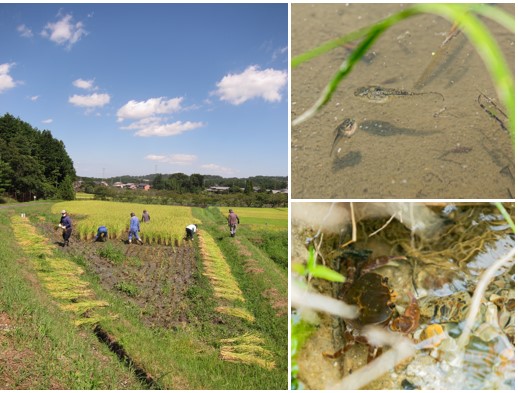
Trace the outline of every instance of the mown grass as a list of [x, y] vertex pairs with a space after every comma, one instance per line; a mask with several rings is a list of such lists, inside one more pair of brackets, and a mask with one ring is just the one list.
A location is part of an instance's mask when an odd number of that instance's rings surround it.
[[0, 388], [8, 389], [143, 389], [132, 372], [121, 365], [115, 356], [91, 334], [87, 328], [76, 328], [73, 324], [70, 314], [63, 312], [38, 283], [35, 272], [28, 259], [15, 242], [8, 216], [13, 210], [0, 210], [0, 293], [0, 313], [6, 313], [12, 322], [9, 330], [0, 332]]

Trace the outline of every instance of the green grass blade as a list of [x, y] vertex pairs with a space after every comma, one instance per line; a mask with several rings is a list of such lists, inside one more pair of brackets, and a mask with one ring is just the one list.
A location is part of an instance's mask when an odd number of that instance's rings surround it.
[[295, 68], [299, 65], [345, 44], [356, 40], [364, 36], [369, 31], [369, 27], [366, 27], [345, 35], [336, 39], [331, 40], [325, 43], [318, 47], [304, 53], [300, 55], [293, 57], [291, 63], [292, 68]]

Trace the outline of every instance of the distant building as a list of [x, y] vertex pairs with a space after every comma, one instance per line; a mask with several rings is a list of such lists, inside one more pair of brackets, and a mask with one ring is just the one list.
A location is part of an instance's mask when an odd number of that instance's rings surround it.
[[142, 189], [146, 191], [147, 191], [152, 187], [148, 184], [144, 183], [141, 183], [137, 185], [138, 189]]
[[220, 193], [228, 193], [230, 189], [230, 187], [222, 186], [213, 186], [205, 190], [209, 192]]

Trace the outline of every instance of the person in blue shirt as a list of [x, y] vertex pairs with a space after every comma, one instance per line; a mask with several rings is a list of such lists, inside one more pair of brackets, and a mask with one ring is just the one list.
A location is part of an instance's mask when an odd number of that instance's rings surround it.
[[100, 226], [94, 239], [94, 242], [98, 241], [102, 241], [105, 242], [108, 238], [108, 230], [106, 226]]
[[130, 224], [129, 235], [128, 243], [132, 243], [132, 241], [133, 235], [136, 239], [137, 243], [142, 244], [144, 244], [143, 243], [139, 236], [140, 228], [140, 223], [138, 217], [136, 217], [135, 213], [132, 212], [130, 215], [131, 216], [130, 220]]
[[72, 231], [72, 222], [66, 210], [62, 210], [61, 215], [62, 215], [60, 221], [59, 228], [60, 226], [63, 230], [63, 234], [62, 234], [64, 242], [63, 243], [63, 247], [68, 246], [69, 244], [69, 239], [71, 235]]

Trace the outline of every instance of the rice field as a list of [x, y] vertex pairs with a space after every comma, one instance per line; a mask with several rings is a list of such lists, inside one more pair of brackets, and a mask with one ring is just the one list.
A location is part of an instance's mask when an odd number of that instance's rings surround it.
[[[94, 364], [106, 365], [106, 357], [120, 358], [120, 368], [126, 368], [145, 388], [218, 390], [285, 389], [287, 380], [287, 292], [286, 269], [279, 267], [266, 251], [254, 246], [249, 237], [262, 238], [268, 232], [279, 235], [287, 229], [269, 231], [264, 225], [260, 233], [255, 233], [247, 221], [253, 217], [247, 214], [256, 210], [269, 217], [276, 209], [236, 209], [242, 220], [244, 229], [237, 239], [229, 238], [218, 209], [136, 204], [91, 200], [20, 206], [15, 210], [0, 210], [0, 232], [4, 233], [20, 256], [13, 259], [35, 273], [29, 278], [21, 277], [37, 290], [47, 316], [48, 304], [52, 304], [54, 313], [68, 323], [52, 323], [61, 339], [64, 325], [77, 326], [67, 335], [77, 343], [95, 335], [95, 346], [88, 345], [99, 357]], [[144, 209], [150, 211], [151, 223], [141, 223], [141, 235], [148, 245], [123, 245], [121, 240], [126, 240], [131, 211], [140, 218]], [[35, 357], [47, 359], [48, 370], [33, 370], [30, 364], [20, 371], [44, 378], [63, 363], [46, 349], [38, 347]], [[54, 229], [64, 208], [73, 220], [73, 239], [68, 247], [59, 247], [62, 234]], [[200, 229], [193, 241], [181, 241], [178, 247], [170, 247], [185, 235], [185, 225], [198, 222]], [[102, 244], [90, 241], [100, 225], [107, 225], [112, 240]], [[106, 386], [91, 383], [89, 370], [77, 377], [82, 384], [77, 386]], [[5, 301], [17, 300], [11, 294], [4, 295], [4, 286], [0, 284], [0, 293]], [[0, 378], [16, 374], [0, 367]], [[33, 381], [31, 387], [53, 387]], [[29, 342], [31, 349], [41, 341], [35, 339]], [[25, 308], [22, 300], [21, 305], [15, 304], [12, 310]], [[112, 259], [116, 251], [122, 256], [121, 260]], [[5, 246], [0, 253], [0, 260], [4, 261]], [[123, 383], [116, 387], [134, 387]], [[75, 386], [66, 382], [58, 386]], [[280, 312], [279, 303], [285, 304]]]
[[67, 210], [73, 222], [75, 233], [79, 235], [81, 240], [90, 240], [96, 235], [98, 227], [102, 225], [107, 226], [110, 239], [126, 239], [128, 235], [130, 215], [133, 211], [140, 221], [143, 210], [147, 210], [152, 219], [146, 223], [141, 222], [141, 229], [140, 236], [145, 243], [154, 244], [173, 245], [179, 242], [185, 235], [185, 227], [190, 224], [199, 224], [200, 222], [193, 218], [190, 207], [176, 206], [152, 205], [120, 203], [116, 202], [89, 200], [62, 202], [53, 205], [51, 211], [57, 215], [63, 210]]
[[[239, 208], [233, 208], [234, 212], [240, 217], [240, 225], [244, 225], [249, 226], [254, 229], [288, 229], [288, 208], [249, 208], [241, 207]], [[219, 210], [227, 218], [230, 207], [220, 207]]]

